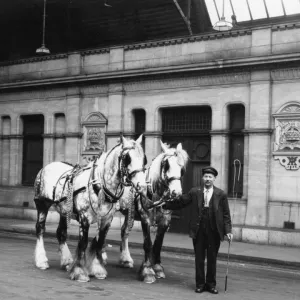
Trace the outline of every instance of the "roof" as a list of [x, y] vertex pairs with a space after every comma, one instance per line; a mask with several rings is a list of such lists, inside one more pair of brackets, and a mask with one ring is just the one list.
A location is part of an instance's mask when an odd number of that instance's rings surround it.
[[[47, 0], [46, 11], [45, 44], [52, 54], [63, 53], [77, 50], [106, 47], [184, 36], [201, 34], [212, 30], [212, 26], [222, 13], [222, 0]], [[35, 51], [42, 45], [43, 6], [44, 0], [10, 0], [8, 1], [0, 1], [0, 34], [1, 38], [0, 61], [12, 60], [36, 56]], [[225, 16], [230, 20], [232, 13], [236, 15], [239, 26], [253, 26], [256, 21], [271, 22], [273, 8], [276, 4], [285, 5], [285, 15], [283, 12], [282, 18], [288, 18], [288, 14], [295, 12], [300, 12], [300, 0], [225, 0]], [[263, 13], [261, 8], [261, 3], [266, 3], [268, 7], [268, 17], [267, 12]], [[185, 18], [190, 21], [190, 31]], [[254, 2], [260, 3], [255, 9]]]

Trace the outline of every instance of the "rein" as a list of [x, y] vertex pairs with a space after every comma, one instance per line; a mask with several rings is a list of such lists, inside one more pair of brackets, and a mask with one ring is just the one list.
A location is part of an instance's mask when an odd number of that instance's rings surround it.
[[[125, 153], [125, 151], [134, 149], [134, 147], [124, 147], [126, 148], [122, 148], [121, 154], [119, 156], [118, 167], [120, 174], [120, 182], [117, 187], [115, 195], [107, 188], [105, 183], [104, 174], [103, 175], [103, 184], [102, 188], [107, 200], [111, 203], [116, 203], [122, 196], [124, 192], [124, 187], [126, 186], [130, 186], [136, 190], [138, 193], [139, 187], [139, 185], [135, 188], [131, 180], [133, 176], [140, 172], [144, 172], [145, 169], [143, 168], [135, 170], [129, 173], [127, 166], [125, 164], [126, 157], [127, 153]], [[107, 158], [116, 147], [120, 146], [120, 144], [118, 144], [110, 150], [110, 151], [107, 155], [104, 162], [104, 171]], [[119, 193], [118, 194], [119, 187], [120, 189]]]

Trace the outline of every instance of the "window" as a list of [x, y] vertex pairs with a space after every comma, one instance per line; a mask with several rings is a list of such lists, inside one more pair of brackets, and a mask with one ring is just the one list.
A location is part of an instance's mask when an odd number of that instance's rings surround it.
[[[145, 110], [141, 109], [138, 109], [133, 111], [135, 124], [134, 130], [135, 132], [135, 137], [133, 138], [137, 139], [141, 134], [145, 133], [146, 125], [146, 115]], [[144, 149], [145, 149], [145, 136], [143, 136], [143, 140], [142, 144]]]
[[23, 157], [22, 180], [22, 185], [33, 185], [37, 174], [43, 166], [43, 144], [44, 122], [44, 117], [41, 115], [32, 115], [28, 116], [23, 116]]
[[241, 198], [243, 195], [243, 180], [244, 158], [244, 137], [243, 130], [245, 126], [245, 109], [243, 105], [230, 105], [229, 108], [229, 154], [228, 193], [228, 197]]

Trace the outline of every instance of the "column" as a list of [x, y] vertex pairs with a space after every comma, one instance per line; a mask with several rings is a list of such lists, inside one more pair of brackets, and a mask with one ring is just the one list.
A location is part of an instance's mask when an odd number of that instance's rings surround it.
[[107, 138], [107, 149], [110, 149], [116, 145], [120, 138], [120, 134], [124, 134], [124, 93], [123, 86], [121, 83], [109, 84], [108, 107], [108, 123], [106, 136]]
[[52, 115], [45, 115], [44, 136], [43, 134], [44, 140], [43, 159], [43, 166], [44, 166], [54, 161], [54, 136], [53, 132], [54, 124], [54, 119]]
[[10, 117], [2, 117], [2, 164], [1, 162], [2, 170], [2, 179], [1, 184], [3, 185], [7, 185], [9, 184], [10, 162], [10, 139], [11, 125], [11, 121]]
[[17, 116], [15, 115], [11, 115], [11, 119], [10, 140], [9, 156], [10, 158], [9, 179], [9, 185], [16, 185], [18, 180], [17, 175], [18, 174], [20, 173], [21, 169], [20, 165], [18, 163], [19, 149], [20, 135], [18, 135], [17, 124]]
[[66, 126], [66, 140], [65, 157], [66, 161], [74, 164], [80, 162], [80, 152], [81, 138], [82, 134], [80, 128], [80, 95], [78, 89], [73, 89], [75, 90], [68, 91], [67, 99], [66, 118], [67, 123]]
[[211, 166], [217, 169], [218, 173], [215, 184], [226, 192], [227, 192], [228, 182], [228, 163], [229, 159], [228, 155], [229, 155], [228, 151], [229, 147], [228, 142], [228, 131], [224, 130], [210, 130], [211, 138]]
[[249, 134], [249, 142], [248, 151], [249, 155], [248, 174], [248, 198], [246, 218], [245, 224], [253, 226], [266, 226], [267, 218], [267, 211], [269, 191], [269, 169], [271, 148], [270, 137], [272, 131], [270, 128], [271, 107], [270, 103], [271, 96], [270, 92], [271, 90], [270, 75], [269, 71], [253, 71], [251, 75], [250, 91], [249, 128], [244, 131]]
[[68, 53], [67, 64], [68, 70], [68, 74], [69, 76], [73, 76], [80, 75], [81, 73], [81, 69], [82, 61], [81, 54], [76, 52], [72, 52], [74, 53]]

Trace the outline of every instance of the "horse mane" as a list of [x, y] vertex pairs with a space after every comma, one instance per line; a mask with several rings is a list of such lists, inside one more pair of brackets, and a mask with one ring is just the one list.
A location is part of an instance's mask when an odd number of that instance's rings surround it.
[[177, 158], [177, 161], [178, 165], [182, 166], [182, 168], [185, 172], [189, 157], [186, 151], [182, 149], [180, 150], [175, 149], [177, 148], [170, 148], [166, 151], [168, 152], [163, 152], [158, 155], [153, 159], [149, 169], [148, 177], [152, 186], [152, 190], [155, 191], [161, 180], [161, 168], [162, 162], [166, 156], [174, 155], [175, 154]]

